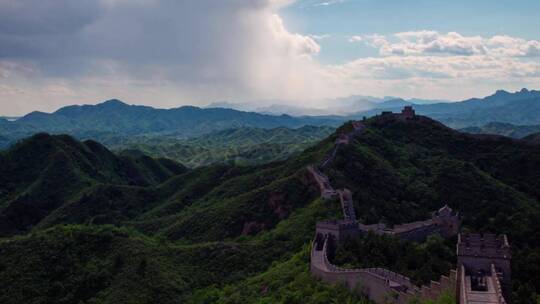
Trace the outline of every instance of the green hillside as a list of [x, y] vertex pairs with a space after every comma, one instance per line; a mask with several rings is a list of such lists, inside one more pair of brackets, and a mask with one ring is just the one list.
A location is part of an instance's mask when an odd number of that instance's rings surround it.
[[213, 132], [202, 136], [188, 139], [179, 139], [173, 136], [118, 137], [104, 137], [102, 142], [112, 149], [129, 155], [140, 151], [148, 155], [173, 159], [189, 167], [197, 167], [219, 163], [224, 163], [238, 165], [256, 165], [286, 159], [292, 155], [297, 154], [329, 135], [336, 129], [332, 127], [305, 126], [297, 129], [292, 129], [283, 127], [271, 129], [252, 128], [246, 127]]
[[540, 125], [516, 125], [505, 123], [493, 122], [480, 127], [470, 127], [462, 129], [460, 131], [475, 134], [490, 134], [506, 136], [514, 138], [523, 138], [529, 135], [540, 132]]
[[540, 133], [534, 133], [536, 134], [532, 134], [524, 138], [524, 140], [532, 144], [536, 145], [540, 145]]
[[57, 209], [82, 196], [91, 188], [101, 184], [115, 184], [119, 185], [145, 187], [158, 184], [173, 176], [184, 172], [185, 168], [169, 160], [163, 159], [153, 159], [145, 156], [137, 158], [117, 156], [98, 143], [93, 141], [79, 142], [68, 136], [51, 136], [47, 134], [38, 134], [21, 142], [10, 149], [0, 154], [0, 235], [9, 235], [26, 231], [44, 219]]
[[[320, 161], [333, 147], [336, 136], [353, 128], [347, 123], [326, 139], [287, 160], [254, 166], [215, 165], [188, 170], [169, 161], [117, 156], [94, 142], [81, 143], [64, 136], [36, 136], [0, 154], [1, 197], [3, 238], [0, 242], [0, 282], [11, 282], [0, 298], [1, 303], [358, 303], [366, 301], [347, 293], [344, 289], [319, 283], [309, 275], [309, 246], [317, 220], [341, 217], [339, 203], [319, 200], [319, 192], [306, 170], [306, 166]], [[352, 190], [358, 216], [364, 223], [385, 222], [390, 225], [425, 218], [433, 210], [446, 203], [462, 213], [465, 230], [508, 234], [513, 249], [514, 303], [535, 303], [540, 291], [540, 232], [536, 225], [540, 220], [540, 148], [527, 142], [498, 137], [461, 134], [425, 117], [408, 121], [374, 118], [367, 121], [367, 130], [345, 148], [338, 150], [335, 160], [325, 171], [336, 187], [347, 187]], [[453, 243], [436, 241], [420, 246], [391, 239], [371, 240], [358, 240], [379, 254], [377, 259], [358, 259], [364, 246], [349, 245], [336, 257], [341, 264], [360, 264], [391, 263], [397, 247], [428, 256], [424, 268], [409, 264], [407, 255], [401, 256], [390, 268], [407, 271], [418, 281], [430, 280], [453, 266]], [[18, 210], [18, 217], [33, 221], [14, 221], [10, 210]], [[45, 205], [39, 198], [48, 198]]]
[[[188, 167], [197, 167], [215, 164], [248, 165], [256, 165], [285, 159], [300, 152], [331, 134], [335, 129], [334, 127], [320, 126], [305, 126], [295, 129], [282, 127], [266, 129], [262, 128], [243, 127], [216, 131], [197, 137], [188, 138], [178, 133], [166, 135], [160, 134], [152, 134], [132, 136], [112, 132], [90, 131], [73, 131], [72, 135], [78, 139], [98, 141], [110, 149], [122, 155], [139, 157], [144, 154], [159, 158], [166, 158], [174, 160]], [[2, 130], [2, 124], [0, 119], [0, 147], [8, 147], [26, 135], [35, 133], [30, 129], [14, 133], [10, 133]]]

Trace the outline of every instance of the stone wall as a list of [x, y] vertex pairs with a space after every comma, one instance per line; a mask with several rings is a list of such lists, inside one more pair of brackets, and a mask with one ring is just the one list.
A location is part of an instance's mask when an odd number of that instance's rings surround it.
[[337, 194], [337, 193], [332, 187], [327, 176], [321, 173], [318, 169], [313, 166], [308, 166], [307, 170], [320, 189], [321, 195], [324, 199], [330, 199], [334, 198]]
[[495, 265], [493, 263], [491, 266], [491, 273], [492, 279], [495, 283], [495, 290], [499, 303], [505, 304], [506, 302], [504, 295], [503, 285], [501, 284], [500, 280], [500, 276], [496, 269]]
[[342, 189], [344, 190], [338, 190], [339, 195], [343, 213], [345, 220], [356, 221], [356, 215], [351, 191], [347, 189]]
[[457, 251], [458, 259], [458, 267], [463, 270], [465, 276], [475, 275], [479, 273], [483, 273], [491, 275], [496, 275], [497, 278], [492, 278], [496, 284], [501, 288], [503, 294], [508, 302], [511, 298], [511, 252], [508, 240], [505, 234], [499, 236], [492, 234], [463, 234], [458, 237]]
[[358, 229], [357, 223], [355, 221], [341, 220], [332, 220], [328, 221], [321, 221], [316, 224], [316, 235], [320, 235], [324, 237], [331, 236], [332, 240], [339, 242], [347, 238], [358, 236], [360, 232]]
[[[412, 299], [427, 300], [436, 300], [445, 292], [455, 293], [456, 288], [456, 271], [452, 271], [448, 277], [442, 276], [439, 282], [432, 281], [430, 286], [426, 286], [418, 287], [411, 283], [410, 278], [383, 268], [344, 269], [334, 265], [328, 260], [328, 253], [330, 246], [330, 237], [322, 237], [318, 236], [312, 244], [310, 271], [317, 278], [324, 282], [332, 284], [342, 284], [352, 291], [365, 296], [377, 303], [389, 303], [408, 304]], [[322, 247], [320, 242], [323, 242]]]

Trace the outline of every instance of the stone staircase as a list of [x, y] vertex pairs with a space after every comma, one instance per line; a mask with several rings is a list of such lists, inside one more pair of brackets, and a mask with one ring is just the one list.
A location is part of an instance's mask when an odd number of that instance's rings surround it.
[[333, 161], [341, 145], [348, 145], [356, 135], [357, 136], [360, 135], [364, 131], [366, 127], [364, 123], [357, 121], [352, 122], [353, 127], [353, 131], [346, 134], [342, 134], [336, 139], [334, 148], [321, 162], [319, 165], [319, 169], [323, 169]]
[[347, 220], [351, 221], [355, 221], [357, 220], [354, 207], [351, 190], [346, 189], [342, 189], [344, 190], [338, 190], [338, 195], [339, 193], [343, 213], [344, 215], [344, 219]]
[[318, 185], [321, 193], [321, 197], [325, 199], [331, 199], [336, 196], [337, 192], [332, 187], [328, 177], [320, 171], [320, 170], [313, 166], [308, 166], [308, 170]]

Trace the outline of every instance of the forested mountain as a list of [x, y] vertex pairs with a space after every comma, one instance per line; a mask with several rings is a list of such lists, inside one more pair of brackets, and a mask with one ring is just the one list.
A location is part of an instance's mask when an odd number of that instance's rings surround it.
[[32, 227], [49, 216], [68, 201], [79, 197], [89, 189], [99, 188], [103, 184], [113, 184], [128, 187], [138, 186], [143, 187], [159, 184], [171, 177], [185, 171], [183, 167], [167, 159], [154, 159], [144, 156], [136, 158], [122, 157], [117, 156], [98, 143], [93, 141], [79, 142], [68, 136], [51, 136], [47, 134], [38, 134], [17, 144], [5, 153], [0, 154], [0, 235], [8, 235], [27, 231]]
[[153, 156], [170, 158], [190, 167], [198, 167], [204, 165], [223, 163], [242, 165], [253, 165], [266, 163], [279, 160], [283, 160], [292, 155], [300, 152], [331, 134], [336, 129], [332, 127], [320, 127], [306, 126], [296, 129], [291, 129], [282, 127], [273, 129], [247, 128], [239, 128], [213, 132], [202, 136], [188, 139], [179, 139], [174, 136], [118, 137], [104, 137], [104, 144], [114, 150], [119, 151], [123, 154], [136, 154], [142, 152], [148, 155]]
[[505, 123], [492, 122], [485, 125], [477, 127], [470, 127], [461, 129], [460, 131], [469, 133], [478, 134], [490, 134], [506, 136], [514, 138], [522, 138], [532, 134], [540, 132], [540, 125], [516, 125]]
[[[145, 158], [144, 162], [116, 155], [94, 142], [81, 143], [67, 137], [42, 135], [31, 138], [0, 154], [2, 234], [0, 241], [0, 282], [11, 282], [0, 296], [1, 303], [244, 303], [296, 303], [365, 302], [341, 287], [325, 285], [314, 280], [309, 273], [309, 247], [317, 220], [340, 218], [340, 202], [322, 201], [306, 166], [320, 161], [332, 150], [336, 137], [353, 129], [349, 122], [314, 146], [284, 161], [256, 166], [217, 165], [188, 170], [173, 163]], [[540, 233], [536, 225], [540, 220], [540, 148], [525, 141], [502, 137], [462, 134], [424, 116], [407, 121], [375, 117], [366, 121], [367, 129], [346, 148], [338, 150], [334, 162], [324, 170], [335, 186], [351, 188], [358, 216], [363, 223], [385, 222], [390, 225], [425, 218], [433, 210], [447, 203], [462, 215], [465, 230], [508, 234], [513, 252], [514, 303], [535, 303], [540, 293]], [[424, 263], [430, 267], [403, 264], [399, 265], [420, 280], [432, 279], [454, 262], [453, 257], [442, 254]], [[372, 241], [380, 257], [392, 256], [394, 248], [414, 248], [407, 245], [392, 245], [395, 239]], [[430, 244], [444, 252], [453, 252], [454, 243]], [[31, 221], [12, 220], [12, 210], [18, 210], [18, 217]], [[345, 263], [356, 263], [345, 253], [340, 256]], [[429, 249], [417, 248], [419, 254]]]
[[540, 133], [534, 133], [536, 134], [532, 134], [524, 138], [524, 140], [528, 142], [536, 145], [540, 145]]
[[[336, 128], [327, 126], [305, 126], [296, 129], [281, 127], [271, 129], [246, 127], [221, 130], [195, 137], [187, 138], [180, 134], [173, 133], [166, 135], [161, 134], [125, 135], [112, 132], [87, 132], [77, 133], [77, 138], [81, 140], [91, 140], [98, 141], [110, 149], [125, 155], [138, 155], [145, 154], [150, 156], [168, 158], [190, 167], [196, 167], [204, 165], [223, 163], [242, 165], [256, 165], [284, 159], [307, 148], [332, 133]], [[27, 134], [23, 132], [12, 138], [0, 135], [0, 148], [9, 146], [17, 142], [17, 137]]]
[[[540, 125], [540, 91], [524, 89], [518, 92], [511, 93], [501, 90], [490, 96], [481, 99], [474, 98], [459, 102], [445, 103], [440, 103], [421, 105], [413, 105], [418, 114], [425, 115], [440, 121], [446, 125], [455, 128], [462, 128], [474, 126], [481, 126], [493, 122], [507, 123], [519, 125]], [[377, 108], [372, 110], [359, 113], [351, 117], [356, 118], [360, 118], [363, 116], [370, 116], [378, 114], [382, 109]], [[389, 107], [384, 110], [399, 111], [402, 105], [399, 104], [394, 107]]]
[[118, 100], [110, 100], [97, 105], [69, 106], [60, 109], [53, 113], [33, 112], [12, 122], [5, 120], [0, 123], [0, 127], [3, 135], [38, 132], [67, 133], [78, 136], [90, 133], [108, 132], [123, 135], [162, 134], [175, 134], [182, 137], [191, 137], [219, 130], [242, 127], [274, 128], [279, 127], [295, 128], [307, 125], [337, 125], [340, 120], [334, 118], [294, 117], [283, 115], [277, 116], [219, 108], [204, 109], [191, 106], [187, 106], [171, 109], [159, 109], [143, 106], [128, 105]]

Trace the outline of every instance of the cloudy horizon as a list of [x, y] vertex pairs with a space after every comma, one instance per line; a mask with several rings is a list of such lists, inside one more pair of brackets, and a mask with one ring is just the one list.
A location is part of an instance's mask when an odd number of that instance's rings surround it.
[[217, 101], [252, 102], [264, 100], [289, 100], [292, 106], [325, 107], [330, 98], [359, 95], [458, 100], [489, 95], [499, 89], [513, 91], [540, 88], [540, 31], [540, 4], [528, 0], [491, 2], [483, 0], [471, 4], [466, 2], [420, 1], [331, 0], [200, 0], [194, 1], [153, 0], [50, 0], [0, 0], [0, 115], [20, 115], [36, 110], [50, 112], [69, 104], [92, 104], [115, 98], [131, 104], [142, 104], [163, 108], [191, 105], [203, 106]]

